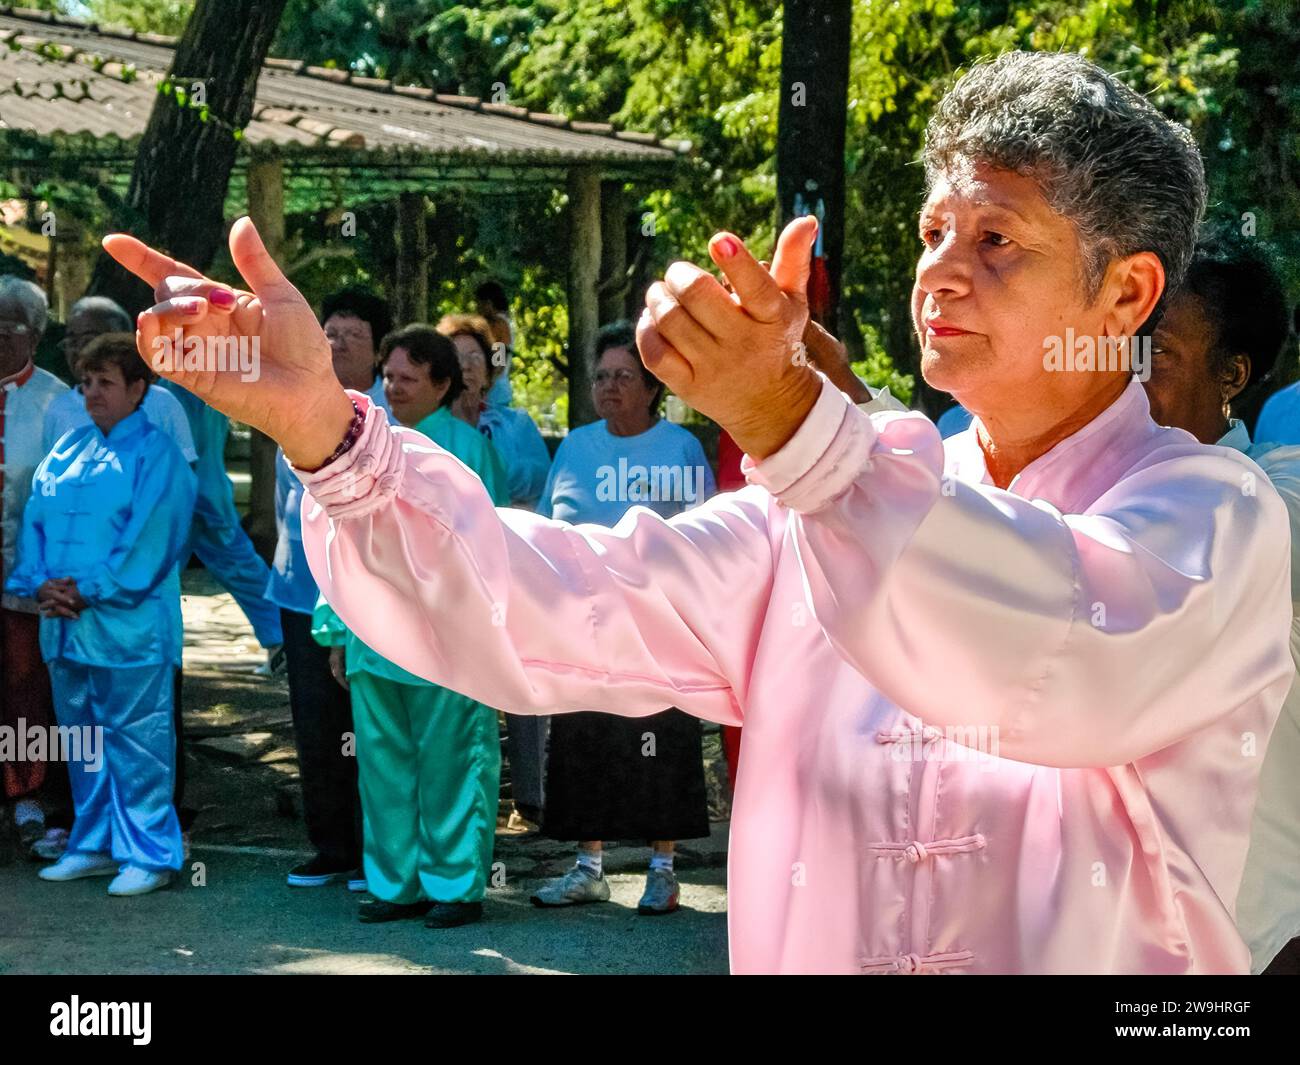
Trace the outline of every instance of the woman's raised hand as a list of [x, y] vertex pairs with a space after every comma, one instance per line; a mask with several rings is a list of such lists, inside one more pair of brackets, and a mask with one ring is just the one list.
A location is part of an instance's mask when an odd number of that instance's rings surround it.
[[123, 233], [104, 237], [103, 247], [117, 262], [153, 287], [157, 303], [137, 318], [137, 349], [152, 369], [200, 397], [211, 406], [277, 440], [292, 463], [309, 469], [322, 464], [345, 436], [353, 415], [352, 406], [333, 372], [329, 346], [309, 304], [283, 274], [263, 244], [250, 218], [237, 219], [229, 235], [232, 261], [250, 290], [237, 290], [213, 280]]
[[710, 241], [710, 255], [728, 279], [730, 292], [713, 276], [690, 263], [676, 261], [646, 293], [646, 309], [637, 325], [637, 342], [644, 365], [679, 396], [728, 430], [738, 445], [756, 460], [772, 454], [792, 437], [817, 400], [821, 387], [801, 342], [808, 316], [805, 292], [816, 220], [805, 216], [789, 223], [780, 235], [770, 270], [761, 265], [734, 234], [719, 233]]

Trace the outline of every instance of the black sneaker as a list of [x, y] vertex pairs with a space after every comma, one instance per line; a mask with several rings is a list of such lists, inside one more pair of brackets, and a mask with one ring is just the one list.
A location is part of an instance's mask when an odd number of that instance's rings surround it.
[[424, 925], [429, 928], [449, 928], [479, 922], [482, 918], [482, 904], [477, 902], [473, 903], [453, 902], [436, 902], [429, 910]]
[[420, 917], [429, 912], [431, 904], [426, 901], [407, 904], [400, 904], [369, 897], [360, 903], [358, 911], [358, 919], [363, 923], [378, 923]]
[[310, 861], [296, 867], [288, 873], [287, 882], [290, 887], [306, 888], [326, 886], [332, 883], [347, 881], [353, 867], [335, 868], [332, 863], [318, 855]]

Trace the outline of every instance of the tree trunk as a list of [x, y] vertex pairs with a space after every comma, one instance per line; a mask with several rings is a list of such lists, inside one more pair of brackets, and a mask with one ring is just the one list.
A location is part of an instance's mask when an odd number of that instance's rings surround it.
[[[277, 542], [277, 529], [275, 511], [275, 493], [277, 444], [269, 437], [250, 426], [250, 447], [249, 456], [250, 490], [245, 529], [258, 552], [266, 561], [271, 563]], [[247, 181], [248, 212], [272, 257], [282, 265], [285, 234], [283, 168], [281, 160], [274, 158], [253, 160], [248, 166]]]
[[[779, 101], [777, 155], [778, 230], [795, 217], [809, 213], [821, 215], [821, 252], [825, 259], [825, 308], [818, 316], [829, 330], [839, 335], [838, 316], [844, 225], [844, 169], [852, 0], [785, 0], [782, 45], [781, 97]], [[817, 282], [816, 274], [810, 285], [810, 299]]]
[[[397, 252], [394, 300], [394, 321], [399, 326], [426, 322], [429, 316], [428, 283], [427, 199], [422, 192], [401, 192], [399, 196], [395, 240]], [[383, 338], [376, 337], [376, 345]]]
[[[287, 0], [197, 0], [153, 108], [138, 150], [130, 186], [117, 225], [203, 271], [213, 259], [224, 236], [224, 202], [242, 131], [252, 117], [258, 78]], [[101, 253], [92, 278], [90, 292], [115, 298], [133, 313], [152, 303], [148, 289]]]
[[599, 316], [601, 326], [627, 317], [626, 309], [628, 284], [627, 269], [627, 221], [623, 183], [619, 181], [606, 181], [601, 183], [601, 257], [598, 290]]
[[602, 250], [602, 234], [599, 171], [592, 167], [573, 167], [568, 175], [570, 258], [568, 281], [568, 304], [569, 428], [575, 428], [597, 419], [591, 388], [591, 364], [599, 324], [599, 300], [597, 291]]

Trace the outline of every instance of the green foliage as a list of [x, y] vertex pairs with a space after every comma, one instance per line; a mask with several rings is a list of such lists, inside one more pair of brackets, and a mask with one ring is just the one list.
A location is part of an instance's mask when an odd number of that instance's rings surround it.
[[911, 403], [915, 390], [915, 376], [910, 373], [901, 373], [882, 344], [878, 331], [870, 325], [860, 327], [863, 344], [866, 350], [864, 357], [851, 363], [852, 371], [874, 388], [888, 387], [892, 395], [905, 403]]
[[55, 11], [66, 16], [96, 22], [104, 25], [177, 36], [181, 34], [194, 6], [194, 0], [28, 0], [23, 6], [40, 10]]
[[568, 426], [568, 396], [563, 376], [557, 368], [557, 363], [563, 363], [568, 329], [568, 317], [563, 284], [544, 276], [544, 271], [538, 268], [526, 268], [520, 280], [513, 303], [516, 346], [523, 354], [511, 371], [511, 381], [516, 403], [526, 409], [543, 430], [562, 431]]
[[494, 88], [528, 48], [531, 36], [550, 13], [549, 5], [528, 3], [466, 5], [427, 0], [388, 0], [381, 4], [363, 0], [289, 0], [273, 53], [406, 83], [432, 86], [446, 92], [493, 97]]
[[[158, 83], [157, 90], [160, 96], [166, 97], [173, 101], [177, 107], [190, 109], [196, 112], [201, 122], [207, 122], [213, 117], [207, 104], [203, 103], [190, 92], [181, 81], [176, 81], [169, 77], [165, 77]], [[242, 131], [231, 128], [232, 135], [242, 136]]]

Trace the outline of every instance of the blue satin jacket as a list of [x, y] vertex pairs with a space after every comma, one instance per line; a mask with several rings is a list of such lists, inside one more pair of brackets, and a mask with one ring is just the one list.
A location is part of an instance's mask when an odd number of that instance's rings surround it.
[[176, 444], [138, 409], [105, 435], [92, 423], [66, 432], [36, 469], [20, 535], [16, 565], [4, 588], [8, 593], [32, 597], [47, 579], [72, 577], [88, 606], [77, 619], [41, 618], [40, 648], [46, 661], [65, 659], [91, 665], [140, 666], [180, 663], [182, 639], [178, 559], [188, 540], [196, 494], [196, 478]]

